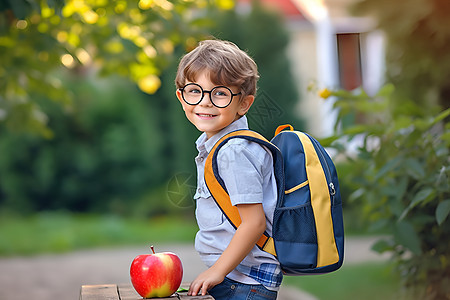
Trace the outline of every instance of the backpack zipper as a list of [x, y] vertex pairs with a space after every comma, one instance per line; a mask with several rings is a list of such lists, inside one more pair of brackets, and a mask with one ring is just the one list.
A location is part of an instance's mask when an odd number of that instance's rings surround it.
[[[328, 187], [329, 185], [329, 191], [331, 196], [333, 196], [337, 193], [336, 192], [334, 184], [332, 181], [331, 170], [330, 172], [329, 166], [323, 154], [321, 149], [318, 144], [318, 142], [314, 139], [310, 137], [310, 139], [317, 147], [317, 151], [320, 155], [325, 166], [326, 175], [328, 175], [329, 182]], [[334, 196], [332, 201], [334, 204]]]

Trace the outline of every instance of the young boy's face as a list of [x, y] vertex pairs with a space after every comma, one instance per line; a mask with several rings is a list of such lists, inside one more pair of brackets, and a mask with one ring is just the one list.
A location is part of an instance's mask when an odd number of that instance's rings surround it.
[[[177, 97], [181, 103], [186, 116], [190, 122], [196, 126], [199, 131], [205, 132], [208, 138], [211, 137], [246, 113], [254, 101], [254, 96], [249, 96], [243, 97], [239, 95], [233, 97], [231, 102], [226, 108], [220, 108], [213, 105], [209, 93], [204, 93], [204, 96], [200, 103], [193, 105], [187, 104], [182, 97], [182, 92], [178, 89], [176, 92]], [[201, 86], [204, 91], [211, 91], [216, 85], [210, 81], [209, 72], [203, 70], [193, 82]], [[240, 92], [237, 87], [228, 86], [235, 95]], [[192, 82], [186, 82], [187, 84]]]

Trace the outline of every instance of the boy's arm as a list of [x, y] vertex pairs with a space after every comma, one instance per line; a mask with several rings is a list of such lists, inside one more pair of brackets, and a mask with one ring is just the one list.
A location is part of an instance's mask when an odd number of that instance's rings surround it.
[[262, 204], [238, 204], [237, 207], [239, 211], [242, 223], [237, 229], [230, 243], [214, 265], [207, 270], [201, 273], [191, 284], [189, 290], [188, 295], [197, 295], [200, 290], [202, 295], [206, 294], [207, 290], [222, 282], [225, 276], [233, 270], [247, 255], [255, 245], [265, 230], [266, 226], [266, 220]]

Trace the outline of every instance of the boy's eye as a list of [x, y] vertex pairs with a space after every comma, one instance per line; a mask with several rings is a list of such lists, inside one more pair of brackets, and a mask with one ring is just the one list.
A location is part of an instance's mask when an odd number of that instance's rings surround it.
[[230, 92], [227, 89], [223, 88], [217, 88], [215, 89], [214, 90], [214, 96], [221, 97], [228, 97], [230, 96]]
[[187, 89], [186, 92], [190, 94], [201, 94], [202, 92], [199, 88], [195, 87], [191, 87]]

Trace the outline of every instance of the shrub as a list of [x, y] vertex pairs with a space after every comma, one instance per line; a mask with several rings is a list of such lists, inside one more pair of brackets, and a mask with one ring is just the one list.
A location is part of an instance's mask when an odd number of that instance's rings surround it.
[[[450, 114], [450, 109], [431, 115], [425, 112], [416, 104], [411, 101], [397, 105], [392, 93], [394, 89], [392, 85], [387, 85], [374, 96], [370, 96], [361, 90], [355, 92], [333, 91], [330, 95], [337, 97], [334, 105], [339, 111], [336, 127], [340, 132], [323, 142], [339, 149], [354, 166], [343, 180], [360, 187], [351, 194], [349, 201], [362, 207], [363, 216], [370, 223], [371, 229], [387, 229], [391, 234], [376, 243], [373, 248], [380, 252], [388, 251], [392, 253], [406, 288], [406, 299], [450, 299], [450, 248], [447, 243], [450, 232], [450, 182], [449, 150], [450, 144], [450, 124], [444, 121]], [[349, 144], [358, 144], [353, 154], [345, 150]], [[356, 117], [365, 121], [357, 124], [351, 120]]]

